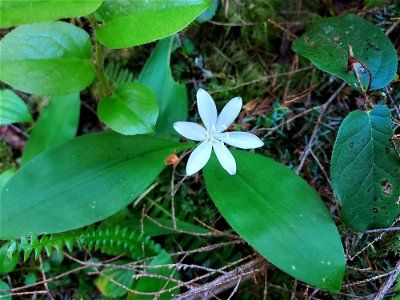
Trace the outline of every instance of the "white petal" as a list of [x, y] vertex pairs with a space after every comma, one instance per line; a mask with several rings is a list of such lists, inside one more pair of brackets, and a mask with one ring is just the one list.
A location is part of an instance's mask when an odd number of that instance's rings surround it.
[[263, 146], [264, 144], [258, 137], [253, 134], [246, 132], [224, 132], [226, 133], [221, 133], [216, 136], [216, 138], [224, 142], [229, 145], [240, 148], [244, 149], [248, 149], [257, 148]]
[[188, 139], [198, 141], [204, 141], [207, 137], [206, 131], [205, 128], [200, 125], [196, 123], [190, 122], [175, 122], [173, 126], [176, 131], [183, 136]]
[[236, 171], [236, 163], [234, 158], [230, 151], [228, 149], [222, 142], [218, 141], [214, 141], [212, 145], [213, 145], [214, 150], [219, 161], [223, 168], [231, 175], [235, 175]]
[[236, 119], [240, 112], [242, 107], [242, 99], [241, 97], [237, 97], [232, 99], [226, 104], [218, 117], [216, 124], [216, 130], [217, 132], [221, 132], [227, 129], [233, 122]]
[[208, 161], [211, 155], [212, 148], [212, 144], [206, 140], [200, 144], [196, 148], [191, 154], [188, 161], [186, 168], [186, 175], [188, 176], [192, 175], [202, 169]]
[[214, 128], [217, 118], [217, 111], [215, 103], [211, 96], [203, 89], [199, 89], [197, 92], [197, 105], [199, 113], [200, 116], [204, 124], [208, 131], [210, 131]]

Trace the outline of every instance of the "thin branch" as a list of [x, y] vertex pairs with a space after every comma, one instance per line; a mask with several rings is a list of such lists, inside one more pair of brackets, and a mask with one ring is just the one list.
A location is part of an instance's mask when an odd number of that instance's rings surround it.
[[214, 280], [199, 287], [193, 288], [186, 292], [177, 296], [174, 300], [192, 300], [201, 298], [205, 300], [210, 299], [222, 292], [236, 286], [239, 278], [243, 281], [245, 281], [253, 277], [256, 273], [264, 272], [267, 265], [265, 259], [259, 258], [251, 261], [219, 277]]
[[318, 118], [317, 123], [315, 126], [310, 139], [305, 149], [300, 158], [300, 163], [295, 172], [298, 174], [302, 168], [308, 155], [310, 155], [312, 147], [317, 136], [318, 131], [323, 117], [328, 107], [334, 99], [338, 96], [341, 91], [345, 88], [346, 84], [344, 81], [339, 87], [331, 96], [327, 101], [327, 102], [322, 105], [322, 109]]
[[373, 300], [382, 300], [388, 292], [389, 290], [392, 286], [397, 278], [400, 274], [400, 260], [395, 267], [391, 272], [392, 272], [390, 277], [386, 282], [380, 289], [376, 295], [375, 296]]

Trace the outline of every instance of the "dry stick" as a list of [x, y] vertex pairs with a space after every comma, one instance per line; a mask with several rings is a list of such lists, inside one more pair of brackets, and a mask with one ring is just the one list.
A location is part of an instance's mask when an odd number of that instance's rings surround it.
[[[382, 239], [383, 235], [388, 231], [383, 231], [382, 233], [371, 242], [369, 243], [359, 251], [352, 257], [349, 254], [348, 257], [348, 261], [352, 261], [357, 257], [369, 247], [375, 243], [376, 242]], [[400, 221], [400, 217], [399, 216], [391, 225], [391, 227], [399, 221]]]
[[388, 85], [385, 89], [387, 97], [388, 97], [392, 104], [396, 112], [398, 117], [400, 118], [400, 105], [396, 105], [396, 103], [392, 96], [391, 95], [390, 91], [389, 90]]
[[51, 293], [48, 286], [43, 264], [42, 256], [40, 254], [39, 258], [40, 266], [40, 270], [42, 275], [43, 281], [43, 285], [44, 285], [47, 292], [47, 295], [50, 300], [54, 300], [54, 298]]
[[207, 300], [212, 298], [216, 295], [233, 287], [236, 286], [238, 278], [240, 278], [245, 281], [251, 278], [256, 274], [260, 272], [264, 272], [266, 266], [266, 262], [264, 258], [259, 258], [251, 261], [229, 272], [202, 286], [190, 289], [190, 290], [176, 297], [175, 300], [184, 300], [199, 299], [202, 295], [201, 299]]
[[44, 284], [44, 282], [48, 283], [59, 279], [70, 274], [74, 273], [79, 271], [90, 267], [89, 265], [85, 265], [85, 266], [78, 267], [72, 270], [70, 270], [61, 274], [47, 279], [46, 281], [42, 280], [32, 284], [26, 285], [21, 287], [13, 288], [7, 291], [13, 292], [16, 292], [22, 290], [32, 287]]
[[400, 23], [400, 21], [396, 21], [398, 22], [394, 22], [388, 29], [387, 28], [386, 35], [389, 35]]
[[316, 155], [315, 154], [312, 150], [311, 148], [310, 152], [314, 159], [317, 163], [325, 177], [331, 188], [332, 188], [333, 190], [331, 181], [323, 166]]
[[44, 294], [48, 294], [48, 292], [46, 291], [33, 291], [31, 292], [24, 292], [16, 293], [6, 294], [0, 295], [0, 299], [3, 298], [5, 298], [15, 296], [24, 296], [29, 295]]
[[239, 286], [242, 279], [242, 276], [240, 276], [236, 284], [234, 289], [231, 293], [227, 300], [231, 300], [234, 295], [235, 295], [237, 291]]
[[382, 232], [399, 231], [400, 229], [400, 227], [387, 227], [389, 228], [384, 228], [368, 230], [363, 233], [373, 233]]
[[342, 286], [344, 288], [356, 286], [366, 284], [379, 279], [383, 277], [386, 277], [394, 273], [395, 273], [396, 269], [394, 269], [386, 273], [378, 275], [371, 277], [370, 278], [355, 282], [347, 284]]
[[140, 203], [142, 199], [146, 197], [153, 189], [159, 185], [160, 184], [156, 182], [154, 183], [143, 192], [133, 203], [133, 207], [135, 207]]
[[380, 289], [373, 299], [374, 300], [382, 300], [394, 283], [396, 279], [400, 274], [400, 261], [399, 261], [394, 269], [392, 270], [393, 272], [390, 277], [386, 282]]
[[171, 178], [171, 185], [170, 183], [171, 190], [170, 195], [171, 193], [171, 211], [173, 224], [173, 228], [176, 229], [177, 229], [176, 219], [175, 210], [175, 195], [176, 191], [174, 185], [175, 187], [174, 180], [175, 182], [175, 177], [176, 165], [173, 165], [172, 173]]
[[321, 121], [326, 111], [326, 110], [330, 104], [338, 95], [344, 88], [347, 85], [344, 81], [339, 87], [331, 96], [327, 101], [327, 102], [322, 105], [322, 109], [318, 118], [317, 123], [315, 126], [311, 137], [310, 140], [301, 156], [299, 165], [295, 172], [296, 172], [298, 175], [304, 164], [306, 159], [311, 152], [312, 147], [315, 139], [316, 139], [317, 133], [319, 129]]
[[297, 37], [297, 35], [296, 35], [285, 28], [273, 20], [272, 19], [268, 19], [267, 22], [272, 25], [286, 33], [286, 34], [291, 37], [289, 38], [296, 39]]

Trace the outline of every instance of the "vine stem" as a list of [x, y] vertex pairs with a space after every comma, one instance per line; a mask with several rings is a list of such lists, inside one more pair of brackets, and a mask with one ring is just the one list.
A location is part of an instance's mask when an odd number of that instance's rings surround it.
[[99, 44], [99, 43], [95, 37], [95, 31], [98, 27], [97, 22], [93, 14], [89, 15], [89, 21], [92, 28], [93, 34], [93, 40], [95, 47], [95, 60], [94, 67], [97, 77], [100, 82], [101, 86], [101, 93], [100, 98], [102, 99], [112, 94], [111, 88], [109, 82], [104, 73], [104, 51], [103, 46]]

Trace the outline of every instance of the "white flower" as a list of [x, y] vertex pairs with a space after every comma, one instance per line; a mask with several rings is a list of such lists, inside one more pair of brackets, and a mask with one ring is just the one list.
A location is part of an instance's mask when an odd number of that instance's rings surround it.
[[211, 96], [203, 89], [199, 89], [197, 93], [197, 105], [200, 117], [205, 127], [193, 122], [178, 122], [174, 123], [174, 129], [180, 134], [188, 139], [201, 142], [191, 154], [186, 167], [186, 175], [189, 176], [194, 174], [204, 167], [210, 158], [213, 148], [219, 161], [223, 168], [231, 175], [236, 174], [236, 163], [233, 156], [224, 143], [233, 146], [244, 149], [250, 149], [263, 146], [263, 142], [256, 136], [250, 133], [244, 132], [224, 132], [233, 122], [239, 114], [242, 106], [242, 99], [238, 97], [231, 99], [224, 107], [219, 116], [217, 116], [217, 111], [215, 103]]

